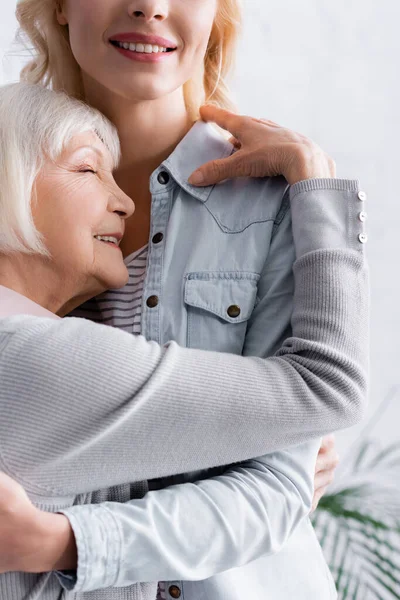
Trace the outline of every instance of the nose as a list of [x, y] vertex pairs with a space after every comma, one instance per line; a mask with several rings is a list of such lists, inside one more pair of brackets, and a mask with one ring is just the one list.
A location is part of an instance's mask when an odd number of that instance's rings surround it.
[[123, 192], [120, 189], [118, 193], [114, 194], [110, 197], [109, 205], [109, 209], [113, 212], [117, 214], [123, 219], [127, 219], [132, 216], [135, 210], [135, 205], [132, 199]]
[[139, 20], [141, 22], [164, 21], [168, 15], [168, 8], [169, 0], [135, 0], [130, 2], [129, 7], [129, 15], [134, 20]]

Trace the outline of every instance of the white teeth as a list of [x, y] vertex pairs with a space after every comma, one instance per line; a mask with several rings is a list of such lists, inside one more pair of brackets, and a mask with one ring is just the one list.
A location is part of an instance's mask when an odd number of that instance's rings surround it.
[[119, 245], [119, 240], [116, 238], [111, 236], [107, 236], [95, 235], [97, 236], [93, 236], [100, 241], [109, 242], [111, 242], [115, 244], [115, 245]]
[[136, 43], [119, 42], [115, 42], [119, 47], [135, 52], [151, 54], [152, 53], [163, 53], [167, 52], [167, 48], [156, 45], [139, 43], [135, 44]]

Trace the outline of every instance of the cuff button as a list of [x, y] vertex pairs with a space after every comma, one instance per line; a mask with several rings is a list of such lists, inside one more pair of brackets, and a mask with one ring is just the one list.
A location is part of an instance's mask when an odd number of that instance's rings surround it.
[[365, 201], [367, 198], [367, 194], [365, 192], [361, 191], [358, 194], [358, 199], [361, 201]]

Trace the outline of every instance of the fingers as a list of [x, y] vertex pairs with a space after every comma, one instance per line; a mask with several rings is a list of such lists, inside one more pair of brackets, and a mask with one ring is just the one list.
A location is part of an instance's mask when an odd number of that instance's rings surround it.
[[232, 136], [233, 137], [229, 138], [228, 142], [237, 149], [240, 149], [242, 145], [240, 141], [234, 137]]
[[330, 449], [334, 447], [335, 445], [335, 438], [334, 434], [330, 434], [323, 437], [321, 445], [321, 449]]
[[324, 470], [326, 471], [321, 471], [315, 476], [314, 481], [314, 490], [317, 491], [323, 488], [325, 488], [329, 486], [334, 480], [335, 472], [332, 470]]
[[316, 466], [316, 474], [320, 471], [329, 470], [335, 470], [338, 465], [339, 461], [339, 456], [336, 450], [335, 445], [335, 439], [334, 435], [329, 435], [324, 437], [317, 457]]
[[191, 175], [188, 180], [190, 184], [198, 186], [204, 186], [213, 185], [229, 178], [236, 177], [247, 176], [245, 162], [240, 159], [240, 155], [237, 153], [225, 159], [221, 159], [209, 162], [202, 166]]
[[200, 114], [202, 119], [207, 122], [211, 121], [215, 123], [220, 127], [230, 132], [234, 137], [239, 137], [241, 129], [242, 122], [245, 117], [236, 114], [229, 111], [210, 104], [211, 105], [203, 105], [200, 109]]
[[275, 122], [274, 121], [262, 118], [256, 119], [257, 118], [252, 119], [256, 122], [262, 123], [267, 125], [271, 127], [276, 127], [281, 128], [281, 126]]
[[321, 499], [326, 492], [326, 488], [322, 488], [315, 492], [313, 499], [312, 505], [311, 512], [315, 511]]
[[339, 463], [339, 456], [335, 449], [333, 449], [328, 453], [320, 453], [317, 458], [316, 467], [315, 473], [318, 473], [322, 471], [328, 470], [332, 470], [334, 471], [337, 467]]

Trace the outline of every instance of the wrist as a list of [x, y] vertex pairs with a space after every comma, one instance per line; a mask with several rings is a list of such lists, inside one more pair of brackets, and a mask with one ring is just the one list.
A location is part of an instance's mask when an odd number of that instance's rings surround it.
[[301, 146], [296, 154], [288, 173], [287, 180], [290, 185], [309, 179], [322, 178], [320, 179], [331, 178], [336, 178], [336, 164], [330, 157], [319, 148], [313, 146], [311, 147]]
[[45, 512], [40, 512], [37, 525], [39, 539], [41, 543], [36, 563], [34, 572], [46, 572], [56, 570], [73, 570], [77, 568], [77, 548], [74, 534], [68, 518], [62, 514], [56, 514]]

